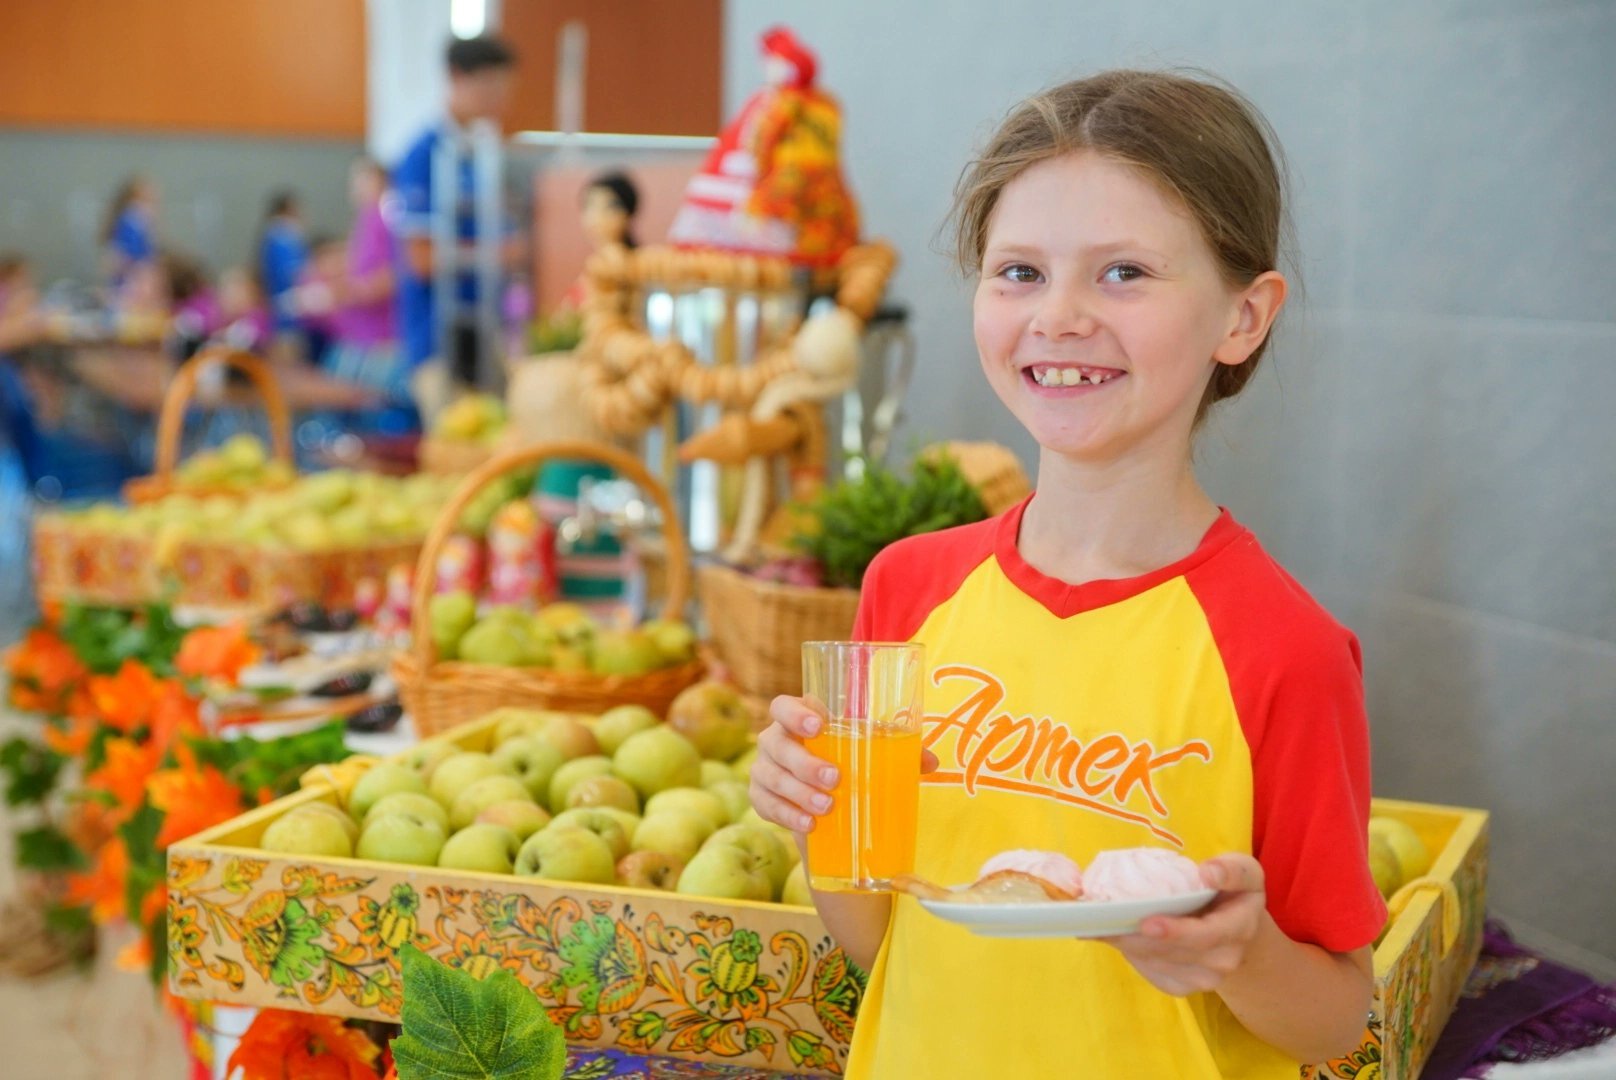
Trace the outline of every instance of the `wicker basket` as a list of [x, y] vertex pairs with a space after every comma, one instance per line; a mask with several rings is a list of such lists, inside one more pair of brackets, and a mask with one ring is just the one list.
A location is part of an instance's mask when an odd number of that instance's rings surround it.
[[502, 706], [523, 706], [596, 713], [620, 704], [639, 703], [663, 715], [678, 693], [701, 679], [706, 667], [700, 660], [636, 676], [605, 676], [592, 673], [495, 666], [438, 659], [427, 627], [429, 602], [434, 592], [438, 555], [467, 505], [484, 487], [509, 472], [555, 459], [598, 460], [635, 482], [660, 509], [668, 558], [664, 611], [677, 617], [689, 598], [689, 556], [677, 515], [666, 490], [634, 456], [612, 447], [590, 441], [555, 441], [531, 445], [499, 456], [469, 475], [446, 504], [424, 543], [417, 563], [412, 610], [412, 647], [395, 658], [393, 672], [418, 733], [426, 738]]
[[[251, 354], [217, 346], [200, 352], [179, 368], [165, 394], [157, 425], [154, 473], [128, 481], [122, 490], [126, 501], [132, 504], [153, 502], [175, 492], [174, 474], [185, 418], [202, 372], [213, 363], [223, 364], [244, 373], [254, 384], [263, 402], [270, 428], [274, 459], [293, 467], [290, 415], [279, 385], [269, 365]], [[185, 487], [184, 492], [198, 497], [223, 496], [243, 497], [251, 492], [233, 487]], [[286, 486], [266, 484], [265, 488]]]
[[1007, 447], [991, 442], [948, 441], [925, 448], [920, 456], [929, 457], [944, 453], [954, 458], [968, 482], [977, 490], [990, 516], [995, 516], [1009, 509], [1031, 493], [1032, 486], [1018, 458]]
[[698, 570], [699, 595], [713, 643], [731, 678], [747, 692], [766, 699], [779, 694], [801, 694], [801, 646], [806, 641], [848, 639], [852, 633], [859, 597], [859, 590], [847, 588], [809, 588], [759, 580], [724, 565], [707, 565]]

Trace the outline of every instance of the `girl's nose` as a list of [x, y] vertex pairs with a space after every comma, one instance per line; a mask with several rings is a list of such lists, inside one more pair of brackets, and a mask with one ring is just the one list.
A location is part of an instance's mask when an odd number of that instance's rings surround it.
[[1029, 327], [1032, 334], [1052, 340], [1071, 337], [1085, 338], [1095, 333], [1098, 323], [1079, 289], [1049, 289], [1042, 298]]

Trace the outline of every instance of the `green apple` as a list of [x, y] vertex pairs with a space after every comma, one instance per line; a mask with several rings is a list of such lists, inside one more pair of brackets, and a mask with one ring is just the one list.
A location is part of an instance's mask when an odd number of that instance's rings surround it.
[[634, 831], [631, 846], [634, 851], [659, 851], [687, 864], [693, 858], [714, 830], [705, 818], [686, 811], [665, 809], [643, 819]]
[[551, 651], [549, 666], [559, 672], [585, 673], [590, 671], [590, 645], [586, 642], [578, 645], [557, 645]]
[[430, 740], [411, 747], [399, 758], [399, 763], [403, 764], [419, 773], [423, 779], [429, 781], [433, 772], [440, 763], [461, 751], [455, 744], [440, 740]]
[[695, 633], [689, 625], [677, 619], [658, 618], [644, 623], [641, 628], [651, 638], [662, 655], [664, 666], [672, 666], [689, 662], [695, 657], [697, 641]]
[[497, 825], [508, 829], [523, 841], [549, 824], [551, 817], [549, 813], [527, 798], [501, 801], [486, 807], [477, 815], [476, 823]]
[[435, 820], [446, 835], [449, 828], [449, 819], [447, 810], [429, 795], [415, 792], [399, 792], [383, 797], [374, 804], [363, 819], [361, 830], [380, 817], [399, 813]]
[[593, 807], [615, 807], [631, 813], [638, 813], [640, 806], [638, 795], [632, 787], [618, 777], [608, 774], [588, 777], [573, 785], [566, 797], [566, 809]]
[[714, 760], [703, 760], [701, 764], [701, 772], [700, 787], [705, 788], [711, 788], [715, 783], [733, 781], [735, 777], [729, 766], [722, 762]]
[[743, 753], [751, 744], [752, 714], [740, 692], [729, 684], [708, 680], [682, 690], [669, 707], [667, 725], [690, 740], [703, 758], [728, 761]]
[[536, 621], [549, 628], [563, 644], [575, 646], [592, 641], [597, 631], [597, 626], [586, 610], [576, 603], [558, 602], [545, 605], [535, 615]]
[[694, 745], [676, 731], [665, 725], [633, 735], [625, 740], [611, 760], [614, 773], [627, 781], [645, 798], [665, 790], [678, 787], [693, 787], [699, 784], [701, 756]]
[[532, 799], [522, 780], [510, 775], [493, 775], [470, 783], [457, 794], [449, 808], [449, 824], [451, 829], [457, 831], [473, 823], [482, 810], [497, 803], [510, 800]]
[[616, 881], [625, 886], [666, 891], [673, 891], [684, 867], [684, 862], [658, 850], [633, 851], [619, 860], [616, 866]]
[[529, 737], [544, 741], [555, 747], [568, 760], [601, 754], [601, 748], [593, 731], [575, 715], [560, 713], [550, 713]]
[[442, 868], [494, 874], [508, 874], [513, 871], [515, 859], [522, 843], [511, 830], [496, 824], [470, 824], [451, 835], [444, 843], [436, 864]]
[[617, 807], [606, 806], [596, 808], [603, 812], [609, 814], [623, 826], [625, 834], [632, 838], [642, 819], [640, 815], [623, 810]]
[[531, 736], [521, 736], [502, 743], [491, 756], [512, 771], [523, 783], [536, 802], [547, 802], [551, 779], [566, 761], [563, 754], [551, 744]]
[[428, 791], [427, 782], [414, 770], [405, 765], [391, 762], [379, 762], [360, 775], [348, 793], [347, 802], [348, 813], [358, 820], [363, 820], [372, 806], [384, 796], [404, 792], [424, 794]]
[[368, 860], [426, 866], [434, 866], [446, 839], [444, 831], [435, 819], [404, 813], [394, 813], [374, 819], [363, 831], [357, 849], [358, 857]]
[[455, 659], [458, 655], [458, 647], [462, 638], [476, 622], [476, 597], [463, 590], [457, 590], [433, 596], [429, 603], [428, 615], [431, 638], [440, 658]]
[[343, 824], [327, 813], [308, 807], [304, 807], [290, 812], [274, 821], [265, 829], [260, 845], [264, 850], [280, 853], [322, 857], [352, 857], [354, 850], [353, 841]]
[[781, 902], [785, 904], [809, 907], [813, 906], [812, 894], [806, 876], [806, 866], [800, 863], [789, 874], [781, 893]]
[[678, 882], [676, 890], [679, 894], [724, 899], [738, 899], [765, 901], [772, 899], [774, 890], [770, 877], [758, 858], [746, 850], [727, 844], [705, 846], [687, 865]]
[[607, 775], [612, 772], [612, 759], [597, 755], [577, 758], [564, 763], [554, 772], [548, 788], [547, 804], [552, 813], [559, 813], [567, 809], [567, 797], [574, 785], [589, 777]]
[[462, 751], [446, 759], [434, 770], [428, 789], [430, 794], [446, 807], [451, 807], [461, 791], [478, 780], [497, 775], [515, 776], [515, 768], [507, 761], [497, 759], [488, 754], [475, 751]]
[[512, 739], [530, 734], [542, 726], [548, 716], [552, 715], [549, 711], [509, 706], [497, 708], [478, 719], [484, 721], [493, 720], [494, 724], [493, 738], [497, 747]]
[[738, 823], [751, 804], [748, 784], [732, 778], [714, 783], [705, 789], [718, 797], [725, 805], [731, 823]]
[[617, 818], [598, 808], [577, 808], [557, 814], [549, 828], [577, 827], [586, 829], [601, 837], [611, 850], [614, 863], [630, 851], [629, 835]]
[[340, 823], [349, 836], [350, 843], [357, 843], [360, 832], [359, 824], [340, 808], [329, 802], [319, 801], [300, 807], [298, 812], [308, 812], [328, 815]]
[[753, 764], [758, 756], [758, 748], [754, 745], [733, 761], [730, 767], [736, 778], [746, 782], [750, 782], [750, 776]]
[[594, 733], [603, 752], [608, 755], [613, 755], [626, 739], [636, 733], [656, 727], [661, 721], [652, 710], [640, 704], [626, 704], [614, 707], [601, 715], [594, 725]]
[[655, 794], [645, 804], [645, 817], [671, 809], [680, 810], [702, 818], [709, 824], [711, 833], [727, 826], [732, 822], [729, 809], [721, 798], [713, 792], [698, 788], [674, 788]]
[[710, 837], [703, 846], [704, 851], [710, 848], [726, 846], [737, 847], [751, 854], [769, 877], [773, 898], [778, 896], [793, 864], [786, 846], [770, 828], [737, 824], [721, 828]]
[[615, 630], [617, 629], [600, 630], [596, 635], [591, 660], [591, 670], [598, 674], [626, 676], [643, 675], [664, 666], [663, 656], [656, 643], [649, 635], [637, 629]]
[[529, 837], [520, 848], [515, 865], [515, 873], [521, 876], [586, 883], [611, 884], [615, 876], [615, 862], [611, 849], [605, 841], [590, 830], [574, 826], [557, 827], [553, 825]]
[[1426, 846], [1412, 827], [1402, 820], [1383, 816], [1372, 816], [1368, 823], [1368, 836], [1381, 836], [1396, 854], [1400, 870], [1400, 878], [1404, 883], [1429, 873], [1432, 859]]
[[1401, 867], [1395, 850], [1384, 836], [1369, 834], [1367, 851], [1368, 861], [1374, 883], [1383, 897], [1389, 899], [1403, 883]]
[[548, 649], [532, 634], [527, 622], [491, 617], [485, 617], [474, 624], [459, 641], [459, 658], [472, 663], [513, 667], [543, 665], [549, 661]]

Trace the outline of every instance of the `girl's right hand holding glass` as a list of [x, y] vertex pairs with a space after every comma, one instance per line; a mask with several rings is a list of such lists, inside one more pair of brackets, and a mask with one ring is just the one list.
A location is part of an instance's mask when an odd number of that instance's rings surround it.
[[759, 816], [799, 834], [805, 834], [812, 829], [815, 818], [827, 812], [831, 805], [831, 791], [837, 783], [838, 771], [835, 766], [813, 755], [804, 745], [804, 741], [819, 733], [824, 722], [823, 714], [804, 698], [782, 695], [770, 702], [770, 725], [759, 735], [757, 757], [751, 769], [750, 798]]

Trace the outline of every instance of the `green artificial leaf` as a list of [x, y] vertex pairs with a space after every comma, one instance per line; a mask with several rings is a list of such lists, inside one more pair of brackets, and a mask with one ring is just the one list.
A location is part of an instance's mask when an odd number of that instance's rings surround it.
[[164, 883], [166, 875], [166, 854], [157, 847], [156, 840], [166, 816], [164, 812], [144, 802], [133, 816], [118, 828], [118, 832], [125, 844], [128, 860], [125, 882], [125, 910], [132, 914], [140, 912], [146, 894], [153, 888]]
[[4, 781], [7, 804], [13, 806], [41, 803], [50, 795], [66, 759], [61, 755], [24, 737], [16, 736], [0, 747], [0, 778]]
[[68, 837], [53, 826], [47, 825], [19, 832], [16, 837], [16, 859], [18, 866], [43, 871], [72, 870], [83, 870], [88, 864], [84, 854]]
[[400, 1080], [561, 1080], [565, 1066], [565, 1043], [560, 1029], [550, 1021], [536, 995], [506, 970], [497, 970], [482, 982], [461, 970], [449, 967], [410, 945], [402, 953], [404, 996], [402, 1015], [403, 1032], [391, 1046]]
[[190, 742], [199, 762], [217, 768], [249, 796], [255, 798], [260, 791], [268, 789], [275, 798], [296, 791], [301, 775], [315, 765], [338, 762], [351, 754], [344, 742], [344, 724], [340, 721], [333, 721], [318, 728], [285, 737], [261, 741], [245, 735], [231, 741], [199, 739]]
[[980, 497], [953, 458], [944, 455], [917, 460], [907, 481], [875, 462], [868, 462], [858, 479], [844, 480], [823, 492], [809, 510], [819, 524], [812, 533], [795, 537], [792, 546], [821, 565], [825, 584], [836, 587], [859, 587], [870, 562], [888, 545], [903, 538], [981, 520], [988, 516]]
[[64, 613], [59, 634], [93, 673], [106, 675], [115, 673], [127, 659], [136, 659], [162, 678], [173, 674], [173, 662], [185, 635], [185, 630], [176, 623], [168, 605], [152, 604], [137, 612], [121, 608], [71, 605]]

